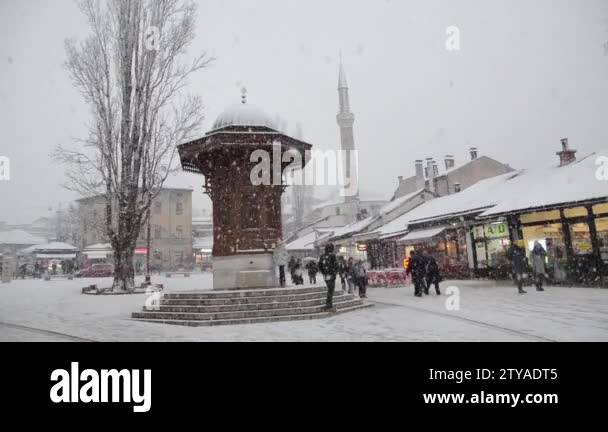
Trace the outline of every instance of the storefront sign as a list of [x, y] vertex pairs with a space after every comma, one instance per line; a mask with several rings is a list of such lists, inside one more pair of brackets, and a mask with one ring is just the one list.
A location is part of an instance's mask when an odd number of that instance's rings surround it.
[[147, 255], [147, 253], [148, 249], [144, 247], [140, 247], [135, 249], [135, 255]]
[[364, 244], [357, 244], [357, 250], [360, 252], [366, 252], [367, 250], [367, 244], [363, 243]]
[[508, 237], [509, 235], [508, 227], [507, 223], [500, 223], [494, 224], [485, 225], [484, 230], [486, 238], [499, 238]]

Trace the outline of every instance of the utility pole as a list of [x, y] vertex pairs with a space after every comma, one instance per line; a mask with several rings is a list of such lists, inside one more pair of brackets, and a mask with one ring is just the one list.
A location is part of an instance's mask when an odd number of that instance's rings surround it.
[[147, 213], [147, 237], [146, 260], [146, 268], [145, 285], [151, 285], [150, 266], [150, 260], [151, 238], [151, 212], [149, 207]]

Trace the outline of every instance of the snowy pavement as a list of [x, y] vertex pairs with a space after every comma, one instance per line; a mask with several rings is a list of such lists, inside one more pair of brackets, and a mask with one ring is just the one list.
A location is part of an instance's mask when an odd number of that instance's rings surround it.
[[[326, 319], [214, 327], [185, 327], [141, 322], [130, 320], [130, 314], [143, 306], [147, 295], [99, 296], [81, 295], [81, 288], [90, 284], [109, 285], [110, 279], [53, 280], [51, 281], [29, 280], [0, 284], [0, 341], [75, 341], [82, 340], [105, 341], [608, 341], [608, 290], [584, 288], [548, 287], [546, 292], [537, 292], [530, 288], [528, 295], [518, 295], [512, 286], [496, 286], [493, 282], [471, 281], [447, 281], [442, 284], [443, 292], [449, 286], [458, 286], [460, 294], [460, 310], [448, 310], [446, 306], [447, 296], [414, 298], [412, 287], [369, 289], [368, 296], [374, 307]], [[211, 274], [194, 274], [190, 278], [154, 276], [154, 282], [163, 283], [167, 292], [178, 291], [209, 290], [212, 282]]]

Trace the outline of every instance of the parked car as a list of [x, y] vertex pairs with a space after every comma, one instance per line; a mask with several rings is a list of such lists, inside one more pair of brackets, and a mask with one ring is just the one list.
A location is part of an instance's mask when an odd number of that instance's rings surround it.
[[111, 264], [94, 264], [91, 266], [83, 269], [76, 275], [79, 277], [109, 277], [113, 276], [114, 272], [114, 266]]

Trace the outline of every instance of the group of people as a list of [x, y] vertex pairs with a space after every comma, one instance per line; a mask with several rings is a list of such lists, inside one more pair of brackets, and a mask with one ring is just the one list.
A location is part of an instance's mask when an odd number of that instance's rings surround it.
[[333, 298], [335, 290], [336, 279], [340, 277], [342, 290], [346, 291], [348, 286], [348, 293], [353, 293], [357, 288], [360, 298], [366, 298], [367, 278], [367, 273], [364, 262], [360, 260], [355, 261], [351, 256], [347, 261], [343, 256], [337, 257], [335, 253], [335, 249], [333, 244], [330, 243], [325, 246], [325, 249], [319, 260], [318, 267], [323, 277], [328, 289], [325, 309], [328, 311], [335, 311], [333, 304]]
[[437, 295], [441, 295], [439, 284], [441, 280], [440, 270], [436, 260], [427, 250], [420, 251], [412, 250], [410, 256], [406, 270], [406, 274], [411, 276], [415, 291], [415, 297], [422, 297], [423, 293], [428, 296], [432, 285], [435, 287], [435, 291]]
[[[523, 289], [524, 279], [524, 275], [527, 274], [528, 266], [528, 259], [526, 255], [525, 246], [523, 240], [516, 240], [509, 248], [507, 252], [507, 256], [512, 265], [513, 276], [520, 294], [528, 293]], [[547, 252], [539, 242], [535, 240], [531, 255], [531, 265], [533, 281], [537, 291], [544, 291], [543, 287], [546, 271], [545, 263]]]
[[333, 301], [336, 279], [340, 278], [342, 290], [354, 293], [356, 289], [361, 298], [366, 298], [367, 274], [364, 262], [360, 260], [355, 261], [352, 257], [347, 260], [342, 256], [336, 256], [334, 244], [327, 244], [324, 251], [319, 260], [309, 259], [304, 266], [301, 259], [289, 258], [284, 246], [280, 244], [274, 249], [274, 260], [279, 269], [279, 281], [281, 288], [286, 286], [286, 270], [289, 271], [293, 285], [300, 285], [304, 283], [303, 272], [307, 271], [309, 284], [317, 284], [317, 273], [321, 273], [328, 289], [325, 310], [334, 311]]

